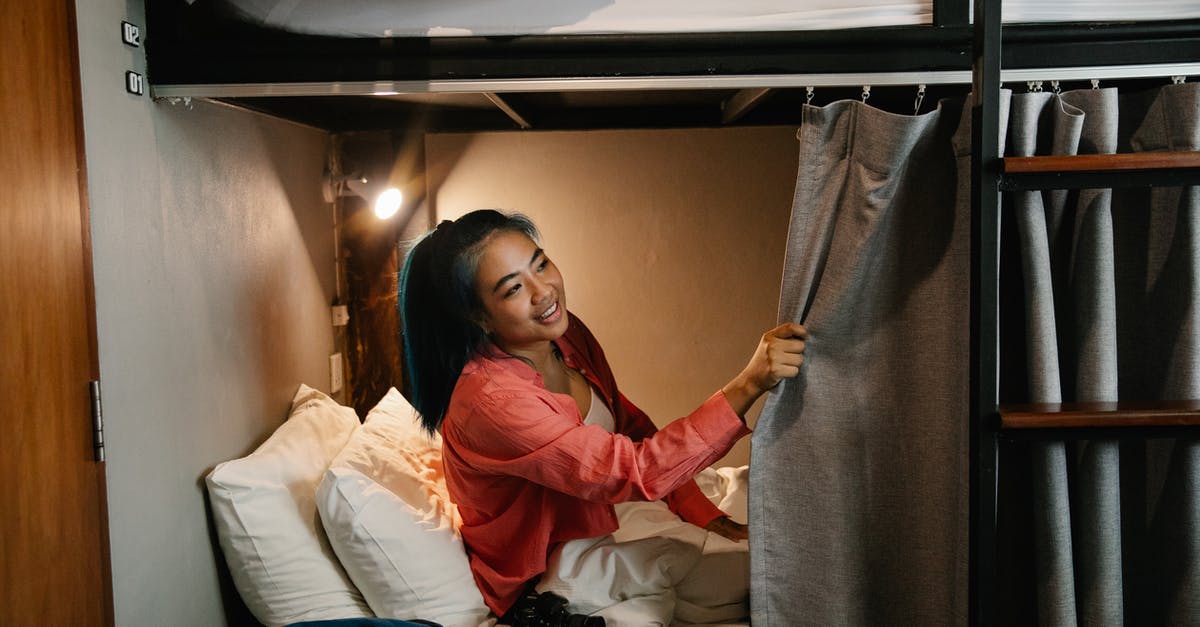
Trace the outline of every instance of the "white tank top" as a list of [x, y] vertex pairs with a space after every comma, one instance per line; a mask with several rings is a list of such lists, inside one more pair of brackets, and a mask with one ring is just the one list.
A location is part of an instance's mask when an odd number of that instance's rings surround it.
[[612, 413], [603, 401], [598, 395], [594, 388], [589, 385], [591, 393], [591, 401], [588, 413], [584, 418], [584, 424], [590, 425], [594, 424], [600, 426], [610, 433], [615, 432], [615, 420]]

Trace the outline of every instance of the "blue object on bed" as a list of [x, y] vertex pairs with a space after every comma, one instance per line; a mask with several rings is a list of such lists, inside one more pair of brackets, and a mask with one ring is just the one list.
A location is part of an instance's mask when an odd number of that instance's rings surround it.
[[418, 620], [412, 621], [404, 621], [396, 619], [337, 619], [325, 621], [308, 621], [294, 622], [286, 627], [432, 627], [442, 627], [442, 623]]

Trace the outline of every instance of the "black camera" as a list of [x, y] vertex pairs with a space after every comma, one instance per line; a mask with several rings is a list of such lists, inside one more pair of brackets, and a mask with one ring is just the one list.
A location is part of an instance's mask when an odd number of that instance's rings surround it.
[[550, 592], [539, 593], [531, 592], [521, 598], [505, 616], [503, 620], [513, 627], [605, 627], [605, 620], [601, 617], [571, 613], [567, 608], [568, 600], [561, 596]]

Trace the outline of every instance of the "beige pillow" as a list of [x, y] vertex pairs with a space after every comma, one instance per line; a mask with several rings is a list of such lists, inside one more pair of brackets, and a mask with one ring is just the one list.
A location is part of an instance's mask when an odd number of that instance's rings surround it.
[[317, 493], [317, 506], [331, 542], [340, 560], [374, 612], [380, 617], [430, 620], [448, 627], [474, 627], [488, 622], [488, 610], [472, 578], [458, 528], [460, 524], [455, 506], [449, 500], [442, 469], [440, 437], [422, 432], [414, 408], [393, 388], [369, 414], [363, 427], [356, 432], [328, 469]]
[[360, 425], [354, 410], [340, 405], [318, 391], [302, 384], [293, 400], [289, 418], [249, 456], [219, 464], [206, 479], [220, 543], [235, 584], [247, 606], [258, 620], [270, 626], [309, 620], [364, 617], [373, 615], [335, 558], [318, 519], [314, 495], [327, 466]]

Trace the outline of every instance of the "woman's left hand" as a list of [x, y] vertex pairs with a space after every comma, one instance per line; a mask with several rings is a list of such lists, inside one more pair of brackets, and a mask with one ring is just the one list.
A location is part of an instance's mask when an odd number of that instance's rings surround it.
[[722, 516], [714, 519], [704, 527], [706, 530], [722, 536], [735, 542], [748, 539], [748, 526], [736, 522], [726, 516]]

